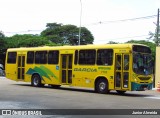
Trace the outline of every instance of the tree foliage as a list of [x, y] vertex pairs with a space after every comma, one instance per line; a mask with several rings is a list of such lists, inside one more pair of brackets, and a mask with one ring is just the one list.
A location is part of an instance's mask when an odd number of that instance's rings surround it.
[[5, 55], [6, 49], [5, 51], [6, 47], [6, 43], [5, 36], [1, 30], [0, 32], [0, 64], [3, 64], [4, 66], [5, 62]]
[[118, 42], [110, 41], [106, 44], [118, 44]]
[[3, 33], [3, 32], [0, 31], [0, 51], [4, 49], [5, 49], [6, 45], [5, 36]]
[[[156, 33], [150, 32], [149, 31], [149, 36], [151, 36], [147, 39], [150, 39], [154, 41], [156, 45], [156, 46], [160, 46], [160, 26], [158, 27], [156, 27], [155, 32]], [[159, 28], [159, 30], [156, 29]]]
[[[65, 25], [54, 23], [47, 23], [46, 27], [48, 27], [43, 31], [41, 32], [41, 36], [46, 37], [47, 37], [48, 40], [57, 44], [61, 44], [63, 45], [67, 44], [72, 45], [77, 45], [79, 40], [79, 28], [77, 26], [73, 25]], [[89, 44], [93, 43], [94, 38], [93, 37], [93, 36], [90, 31], [86, 28], [85, 27], [81, 27], [81, 33], [80, 38], [81, 36], [80, 44]]]
[[7, 43], [7, 48], [11, 48], [22, 47], [32, 47], [41, 46], [46, 44], [50, 42], [43, 37], [36, 35], [29, 34], [19, 35], [18, 34], [11, 37], [7, 37], [6, 39]]

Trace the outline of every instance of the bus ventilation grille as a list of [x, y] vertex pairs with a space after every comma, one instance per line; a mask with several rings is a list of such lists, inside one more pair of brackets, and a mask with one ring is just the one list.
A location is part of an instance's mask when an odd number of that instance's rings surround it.
[[152, 77], [139, 77], [140, 80], [148, 80]]

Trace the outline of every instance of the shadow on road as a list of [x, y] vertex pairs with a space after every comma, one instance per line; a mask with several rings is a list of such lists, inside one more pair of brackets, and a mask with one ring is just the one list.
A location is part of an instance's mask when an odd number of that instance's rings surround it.
[[[111, 91], [107, 94], [99, 94], [101, 95], [114, 95], [118, 96], [133, 97], [146, 97], [155, 96], [151, 94], [146, 91], [142, 92], [144, 91], [127, 91], [126, 93], [122, 94], [118, 94], [117, 92], [113, 90], [114, 91]], [[40, 88], [44, 89], [42, 88], [53, 89], [67, 91], [72, 91], [81, 92], [92, 93], [98, 94], [100, 93], [96, 93], [94, 90], [94, 89], [83, 88], [77, 87], [79, 88], [75, 87], [65, 87], [67, 86], [63, 87], [63, 86], [58, 88], [54, 88], [50, 86], [46, 86], [42, 87], [38, 87]], [[11, 84], [14, 85], [19, 86], [34, 87], [29, 84]]]

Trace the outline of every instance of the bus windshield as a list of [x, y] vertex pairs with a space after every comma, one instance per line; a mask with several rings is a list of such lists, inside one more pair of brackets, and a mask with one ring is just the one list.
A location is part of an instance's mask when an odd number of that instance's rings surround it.
[[153, 74], [153, 63], [151, 54], [136, 53], [134, 53], [133, 56], [133, 71], [138, 74], [145, 75]]

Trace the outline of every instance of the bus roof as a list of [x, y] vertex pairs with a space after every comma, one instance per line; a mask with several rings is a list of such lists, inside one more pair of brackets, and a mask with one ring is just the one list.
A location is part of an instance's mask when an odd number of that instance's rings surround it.
[[92, 44], [86, 45], [78, 45], [72, 46], [68, 45], [60, 46], [47, 46], [31, 47], [26, 47], [14, 48], [10, 48], [6, 51], [22, 51], [37, 50], [56, 50], [63, 49], [61, 50], [66, 49], [71, 49], [69, 50], [76, 49], [98, 49], [111, 48], [109, 49], [114, 48], [132, 48], [133, 45], [137, 45], [144, 46], [148, 47], [148, 46], [140, 44], [131, 44], [125, 43], [127, 44], [112, 44], [96, 45]]

